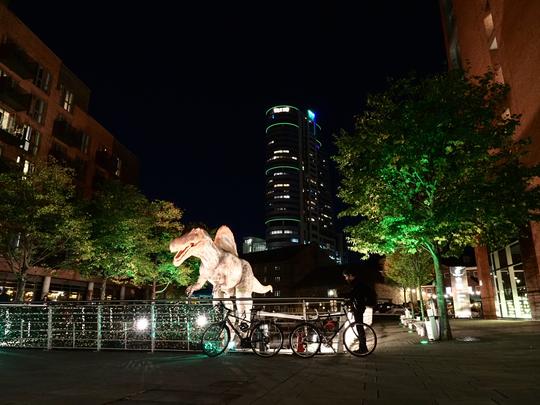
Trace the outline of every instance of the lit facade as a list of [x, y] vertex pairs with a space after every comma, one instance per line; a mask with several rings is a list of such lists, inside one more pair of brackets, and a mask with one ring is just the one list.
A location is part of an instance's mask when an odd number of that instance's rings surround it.
[[267, 249], [271, 250], [295, 245], [313, 243], [329, 252], [331, 257], [336, 258], [336, 244], [331, 193], [329, 186], [329, 175], [328, 158], [324, 156], [319, 138], [321, 128], [316, 122], [316, 115], [310, 109], [306, 113], [293, 106], [279, 105], [266, 110], [266, 212], [265, 216]]
[[[35, 161], [52, 156], [61, 163], [75, 170], [77, 185], [83, 196], [90, 197], [95, 187], [102, 179], [114, 178], [133, 185], [138, 182], [139, 166], [138, 159], [109, 132], [88, 114], [90, 91], [37, 36], [0, 2], [0, 170], [15, 169], [24, 172], [31, 170]], [[50, 273], [42, 269], [32, 268], [29, 272], [26, 299], [34, 299], [50, 291], [50, 298], [83, 299], [99, 280], [81, 280], [79, 275], [69, 271], [59, 272], [51, 279]], [[16, 281], [6, 264], [0, 261], [0, 292], [13, 292]]]
[[[441, 11], [450, 68], [462, 67], [469, 68], [471, 74], [480, 75], [492, 68], [496, 74], [496, 80], [508, 84], [511, 89], [508, 99], [508, 112], [521, 114], [521, 123], [516, 132], [514, 139], [531, 138], [530, 152], [525, 163], [535, 165], [540, 163], [540, 62], [540, 23], [540, 1], [488, 0], [440, 0]], [[538, 223], [524, 224], [529, 235], [516, 241], [493, 252], [481, 247], [476, 248], [476, 260], [481, 287], [483, 313], [486, 318], [500, 317], [540, 319], [540, 228]]]

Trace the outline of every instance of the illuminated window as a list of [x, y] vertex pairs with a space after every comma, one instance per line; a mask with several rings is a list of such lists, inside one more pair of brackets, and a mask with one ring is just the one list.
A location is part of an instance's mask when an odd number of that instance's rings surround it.
[[116, 158], [116, 166], [115, 175], [120, 178], [122, 166], [122, 162], [120, 158]]
[[493, 32], [494, 28], [494, 24], [492, 15], [490, 12], [484, 19], [484, 26], [487, 37], [489, 38]]
[[282, 172], [276, 172], [272, 175], [275, 176], [285, 175], [288, 173]]
[[489, 47], [490, 50], [496, 50], [498, 49], [498, 45], [496, 37], [494, 37]]
[[276, 199], [290, 199], [290, 196], [288, 195], [277, 195], [273, 197]]
[[22, 129], [22, 137], [23, 143], [21, 146], [21, 148], [28, 152], [30, 152], [32, 155], [36, 155], [38, 151], [40, 139], [40, 134], [38, 131], [27, 125], [24, 125]]
[[62, 106], [66, 111], [71, 112], [72, 112], [74, 103], [74, 93], [69, 90], [65, 88], [64, 88], [62, 104]]
[[274, 188], [281, 187], [290, 187], [290, 184], [288, 183], [276, 183], [275, 185], [274, 183]]
[[295, 243], [299, 243], [299, 239], [297, 238], [291, 238], [291, 242]]
[[284, 230], [283, 233], [286, 234], [291, 234], [294, 232], [291, 230]]
[[272, 153], [274, 154], [278, 154], [283, 153], [288, 154], [289, 152], [289, 150], [276, 150]]
[[22, 163], [22, 170], [23, 174], [27, 174], [33, 170], [33, 164], [29, 161], [25, 159], [22, 159], [21, 156], [18, 156], [16, 160], [17, 163], [20, 164]]
[[274, 230], [270, 231], [270, 234], [272, 235], [283, 234], [283, 230]]

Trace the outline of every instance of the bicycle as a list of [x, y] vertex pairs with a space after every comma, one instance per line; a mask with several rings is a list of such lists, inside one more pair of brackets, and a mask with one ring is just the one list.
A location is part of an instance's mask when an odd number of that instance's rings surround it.
[[[234, 310], [227, 307], [221, 301], [218, 305], [219, 309], [225, 312], [221, 320], [210, 324], [205, 330], [202, 335], [201, 342], [202, 349], [205, 354], [210, 357], [216, 357], [223, 353], [227, 348], [231, 339], [231, 328], [241, 340], [241, 347], [250, 347], [254, 353], [261, 357], [271, 357], [277, 354], [281, 349], [283, 342], [283, 332], [275, 322], [271, 321], [248, 321], [244, 318], [239, 317], [233, 314]], [[238, 319], [240, 322], [237, 328], [230, 318]]]
[[[348, 319], [346, 310], [343, 306], [341, 312], [333, 313], [321, 317], [316, 310], [316, 317], [298, 325], [294, 328], [289, 337], [290, 346], [294, 354], [302, 358], [310, 358], [320, 351], [322, 343], [336, 352], [333, 346], [333, 341], [343, 328], [343, 342], [346, 349], [349, 353], [355, 356], [362, 357], [369, 355], [375, 350], [377, 343], [377, 337], [375, 331], [371, 326], [361, 322], [355, 322], [345, 321], [338, 328], [332, 318], [333, 316], [344, 316]], [[326, 323], [325, 319], [334, 322], [334, 325]], [[362, 345], [362, 334], [365, 338], [365, 345]]]

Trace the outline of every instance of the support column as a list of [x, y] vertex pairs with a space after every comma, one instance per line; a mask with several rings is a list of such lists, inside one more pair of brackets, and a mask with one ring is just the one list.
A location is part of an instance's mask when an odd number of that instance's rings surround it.
[[475, 247], [475, 253], [478, 275], [481, 284], [481, 288], [482, 310], [484, 319], [497, 319], [495, 303], [495, 290], [492, 277], [490, 271], [487, 246]]
[[90, 301], [93, 299], [94, 283], [95, 282], [88, 282], [87, 290], [86, 295], [86, 301]]
[[41, 293], [40, 297], [40, 301], [44, 301], [46, 296], [48, 295], [50, 286], [51, 278], [51, 276], [44, 276], [43, 280], [43, 284]]
[[125, 292], [126, 288], [125, 285], [122, 285], [120, 289], [120, 298], [118, 299], [122, 300], [125, 300]]
[[527, 295], [531, 312], [532, 320], [540, 320], [540, 270], [539, 266], [540, 250], [540, 224], [535, 222], [530, 224], [530, 228], [529, 238], [520, 238], [520, 245], [525, 279], [527, 290]]

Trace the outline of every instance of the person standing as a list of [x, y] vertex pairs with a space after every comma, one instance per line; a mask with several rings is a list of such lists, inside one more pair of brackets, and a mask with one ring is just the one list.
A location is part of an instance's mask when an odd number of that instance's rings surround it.
[[[374, 289], [373, 289], [365, 283], [361, 281], [357, 274], [357, 272], [352, 269], [344, 269], [343, 275], [347, 284], [351, 287], [350, 291], [346, 296], [349, 300], [353, 316], [355, 322], [363, 323], [363, 315], [367, 306], [372, 306], [376, 304], [376, 295]], [[366, 344], [366, 338], [364, 330], [362, 326], [358, 326], [357, 330], [359, 342], [359, 346], [358, 353], [365, 353], [369, 351]]]

